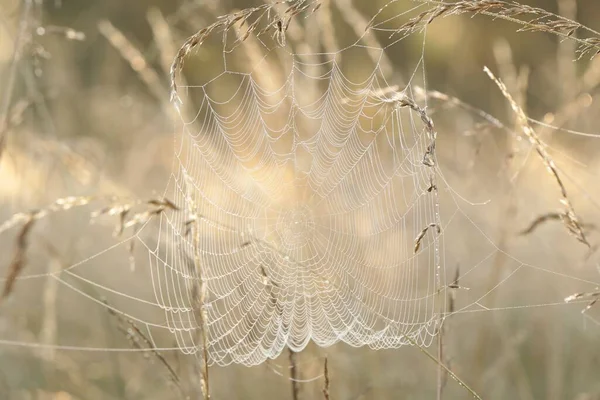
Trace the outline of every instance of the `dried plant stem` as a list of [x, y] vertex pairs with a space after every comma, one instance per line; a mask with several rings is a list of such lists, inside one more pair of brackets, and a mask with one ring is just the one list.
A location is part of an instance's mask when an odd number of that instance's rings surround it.
[[[447, 286], [446, 296], [445, 309], [442, 308], [441, 320], [438, 335], [438, 358], [442, 363], [450, 368], [450, 360], [445, 351], [444, 340], [445, 333], [447, 332], [447, 326], [446, 319], [453, 314], [455, 310], [456, 294], [456, 289], [467, 289], [459, 286], [460, 272], [459, 266], [457, 266], [455, 276], [453, 282]], [[440, 364], [438, 367], [438, 375], [436, 399], [441, 400], [446, 386], [448, 374]], [[442, 295], [442, 290], [438, 290], [438, 295]]]
[[486, 66], [484, 70], [493, 81], [494, 81], [510, 104], [517, 117], [523, 133], [535, 148], [542, 161], [559, 186], [561, 195], [561, 202], [565, 209], [561, 214], [563, 222], [571, 234], [575, 236], [579, 241], [589, 247], [591, 247], [586, 237], [586, 235], [568, 196], [566, 189], [558, 172], [556, 165], [548, 153], [544, 144], [529, 124], [528, 119], [524, 112], [511, 96], [506, 87]]
[[[396, 29], [394, 34], [403, 37], [422, 30], [435, 20], [444, 16], [466, 14], [482, 14], [497, 19], [501, 19], [523, 26], [519, 31], [538, 32], [545, 32], [557, 35], [567, 40], [572, 40], [578, 44], [577, 52], [580, 58], [591, 53], [592, 57], [600, 52], [600, 33], [579, 23], [555, 14], [540, 8], [533, 7], [518, 3], [501, 0], [462, 0], [454, 2], [449, 2], [437, 0], [415, 0], [433, 7], [421, 13]], [[587, 32], [590, 37], [586, 38], [579, 38], [573, 35], [577, 31]], [[399, 0], [393, 0], [383, 8], [376, 15], [371, 22], [371, 27], [377, 16], [386, 7]]]
[[[56, 343], [57, 325], [57, 313], [56, 306], [58, 291], [58, 287], [59, 281], [50, 277], [46, 281], [43, 293], [43, 304], [44, 310], [42, 324], [40, 331], [40, 343], [51, 345]], [[63, 267], [57, 250], [48, 244], [50, 256], [48, 262], [48, 273], [52, 276], [60, 272]], [[51, 347], [41, 350], [41, 357], [47, 361], [54, 362], [55, 358], [55, 349]]]
[[[116, 312], [113, 308], [107, 307], [108, 313], [116, 319], [119, 323], [118, 327], [127, 337], [130, 341], [133, 347], [140, 349], [146, 348], [150, 350], [153, 355], [168, 372], [170, 381], [178, 388], [182, 396], [184, 395], [179, 376], [175, 370], [161, 353], [156, 348], [152, 340], [145, 334], [138, 327], [132, 320], [125, 318], [120, 314]], [[108, 302], [104, 300], [102, 301], [108, 306]]]
[[29, 236], [36, 220], [33, 216], [31, 216], [24, 224], [17, 237], [15, 253], [8, 270], [8, 274], [0, 300], [1, 301], [10, 295], [18, 277], [25, 265], [26, 252], [29, 240]]
[[439, 225], [436, 223], [431, 223], [424, 228], [422, 230], [419, 234], [415, 239], [415, 244], [413, 253], [416, 254], [419, 250], [423, 239], [430, 228], [436, 228], [436, 234], [440, 234], [441, 231]]
[[8, 270], [8, 274], [4, 284], [3, 294], [0, 297], [0, 301], [4, 300], [12, 291], [19, 275], [24, 268], [29, 236], [33, 227], [37, 221], [46, 217], [52, 213], [69, 209], [73, 207], [89, 204], [94, 198], [90, 197], [69, 197], [59, 199], [44, 209], [15, 214], [11, 218], [0, 225], [0, 233], [22, 224], [21, 228], [17, 237], [14, 256]]
[[482, 110], [462, 101], [458, 98], [435, 90], [425, 90], [424, 88], [417, 86], [413, 86], [413, 90], [418, 97], [424, 99], [434, 99], [445, 103], [449, 106], [457, 107], [465, 111], [473, 114], [482, 119], [491, 126], [501, 129], [508, 129], [503, 123], [493, 116]]
[[330, 382], [328, 364], [328, 359], [329, 358], [325, 357], [324, 366], [324, 386], [323, 391], [324, 399], [326, 400], [330, 400], [330, 395], [329, 391], [330, 387]]
[[[445, 387], [446, 375], [445, 371], [440, 364], [438, 367], [437, 381], [436, 394], [436, 400], [442, 400], [443, 396], [443, 392]], [[444, 347], [444, 342], [443, 342], [445, 331], [445, 326], [443, 317], [440, 317], [440, 326], [438, 332], [437, 342], [438, 344], [438, 360], [444, 360], [445, 356]]]
[[[208, 341], [208, 334], [207, 317], [205, 307], [205, 300], [206, 286], [204, 275], [203, 266], [200, 253], [200, 231], [197, 221], [198, 216], [195, 214], [193, 228], [194, 262], [195, 272], [198, 276], [199, 288], [195, 289], [197, 302], [196, 307], [197, 307], [200, 320], [199, 328], [202, 347], [201, 387], [204, 400], [210, 400], [209, 362]], [[195, 205], [192, 201], [191, 209], [195, 210]]]
[[585, 292], [581, 293], [577, 293], [569, 296], [563, 300], [567, 303], [577, 300], [584, 299], [590, 300], [590, 301], [586, 307], [582, 310], [582, 314], [587, 312], [589, 309], [595, 305], [600, 297], [600, 292], [596, 291], [596, 292], [585, 293]]
[[[193, 297], [195, 310], [197, 310], [198, 316], [200, 321], [197, 332], [199, 335], [202, 348], [202, 359], [200, 365], [200, 384], [202, 395], [204, 400], [210, 400], [209, 361], [209, 353], [208, 348], [209, 342], [207, 318], [205, 307], [205, 298], [207, 290], [204, 273], [204, 267], [201, 257], [199, 220], [203, 218], [198, 212], [198, 207], [193, 199], [194, 197], [188, 191], [188, 211], [190, 212], [189, 219], [186, 223], [186, 236], [191, 233], [192, 237], [193, 253], [193, 257], [192, 268], [198, 279], [190, 288]], [[189, 190], [194, 187], [190, 176], [184, 173], [184, 179]]]
[[127, 61], [133, 70], [137, 73], [148, 89], [157, 100], [162, 102], [163, 107], [165, 111], [172, 119], [176, 117], [166, 98], [167, 89], [163, 81], [155, 69], [151, 67], [142, 53], [129, 40], [125, 35], [107, 20], [101, 20], [98, 24], [98, 28], [100, 32], [119, 53], [123, 59]]
[[22, 223], [26, 223], [30, 219], [39, 220], [44, 218], [53, 213], [70, 209], [74, 207], [83, 206], [88, 204], [98, 198], [83, 196], [81, 197], [67, 197], [58, 199], [43, 209], [30, 211], [31, 212], [24, 212], [15, 214], [10, 218], [1, 224], [0, 225], [0, 234]]
[[296, 353], [290, 349], [288, 349], [289, 353], [290, 372], [290, 376], [292, 391], [292, 400], [299, 400], [299, 394], [300, 392], [298, 382], [298, 370], [296, 357]]
[[160, 64], [165, 75], [168, 75], [171, 62], [176, 53], [176, 50], [173, 43], [174, 43], [170, 26], [162, 13], [158, 8], [152, 7], [147, 11], [147, 19], [152, 30], [159, 54]]
[[[518, 69], [514, 61], [511, 47], [509, 43], [506, 39], [498, 39], [493, 46], [493, 52], [499, 71], [499, 75], [505, 83], [510, 92], [513, 93], [515, 100], [526, 113], [527, 97], [527, 89], [529, 81], [529, 69], [525, 67]], [[520, 125], [516, 115], [512, 126], [517, 127]]]
[[18, 66], [23, 48], [26, 41], [27, 32], [29, 25], [29, 19], [33, 4], [33, 0], [23, 0], [22, 5], [22, 11], [12, 57], [10, 63], [10, 67], [6, 81], [6, 85], [3, 89], [3, 98], [0, 107], [0, 158], [6, 144], [6, 137], [9, 121], [9, 112], [11, 105]]
[[406, 335], [404, 337], [412, 346], [416, 347], [430, 359], [434, 362], [441, 368], [450, 376], [474, 398], [478, 400], [483, 400], [480, 396], [452, 371], [440, 360], [428, 352], [424, 347], [420, 345], [413, 339], [410, 336]]
[[[170, 72], [171, 63], [177, 53], [177, 49], [174, 45], [173, 34], [169, 24], [159, 9], [155, 8], [151, 8], [147, 14], [147, 19], [152, 30], [159, 54], [160, 63], [162, 70], [161, 79], [168, 76]], [[167, 90], [162, 82], [160, 88], [161, 92], [156, 90], [155, 95], [160, 95], [159, 99], [163, 104], [164, 109], [173, 121], [179, 120], [179, 116], [175, 112], [169, 103], [165, 101]], [[190, 120], [194, 119], [195, 115], [189, 105], [185, 105], [181, 113], [186, 120]], [[122, 56], [126, 59], [124, 51], [118, 49]], [[184, 79], [180, 78], [182, 83], [186, 84]], [[154, 75], [159, 75], [155, 71]], [[138, 52], [141, 57], [141, 52]]]
[[[0, 234], [17, 226], [22, 225], [17, 237], [15, 254], [9, 267], [7, 276], [5, 280], [3, 293], [0, 297], [0, 301], [7, 297], [12, 291], [19, 275], [25, 266], [28, 241], [31, 231], [36, 222], [54, 213], [88, 205], [94, 201], [105, 200], [113, 202], [120, 200], [119, 204], [106, 207], [98, 211], [93, 212], [91, 216], [92, 220], [100, 215], [119, 215], [119, 222], [116, 229], [116, 234], [120, 235], [125, 229], [142, 225], [157, 216], [168, 210], [179, 211], [178, 207], [168, 199], [151, 199], [146, 201], [118, 199], [114, 196], [84, 196], [78, 197], [73, 196], [58, 199], [45, 208], [28, 212], [15, 214], [11, 218], [0, 225]], [[132, 208], [144, 204], [148, 209], [138, 212], [131, 212]]]
[[538, 216], [535, 220], [533, 220], [529, 226], [520, 232], [521, 235], [528, 235], [535, 231], [540, 225], [544, 224], [549, 221], [561, 221], [563, 217], [563, 214], [558, 212], [549, 213], [542, 215]]
[[[247, 8], [221, 17], [214, 23], [201, 29], [187, 39], [179, 49], [170, 67], [171, 100], [178, 106], [181, 102], [177, 93], [177, 76], [184, 66], [185, 60], [192, 51], [203, 44], [214, 32], [226, 32], [238, 23], [246, 26], [246, 32], [237, 40], [242, 43], [253, 33], [259, 36], [272, 31], [281, 46], [285, 46], [285, 35], [293, 18], [306, 11], [315, 13], [321, 4], [319, 0], [299, 0], [291, 2], [280, 0], [255, 7]], [[274, 12], [275, 8], [285, 4], [285, 10], [281, 13]]]

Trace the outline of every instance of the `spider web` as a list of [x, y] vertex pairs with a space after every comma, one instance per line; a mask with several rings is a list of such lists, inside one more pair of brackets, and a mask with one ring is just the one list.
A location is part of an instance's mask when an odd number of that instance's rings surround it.
[[[153, 249], [155, 276], [158, 302], [165, 307], [168, 324], [182, 349], [201, 349], [197, 330], [206, 329], [210, 362], [256, 364], [278, 356], [286, 346], [300, 352], [310, 340], [325, 348], [341, 340], [356, 347], [393, 348], [412, 342], [429, 344], [439, 321], [436, 309], [444, 273], [439, 254], [441, 237], [434, 169], [430, 146], [434, 138], [417, 112], [403, 104], [411, 87], [402, 92], [391, 91], [380, 64], [384, 49], [354, 45], [335, 53], [296, 54], [279, 42], [253, 38], [253, 43], [240, 42], [238, 37], [229, 38], [226, 33], [223, 42], [223, 71], [203, 84], [180, 86], [186, 98], [180, 109], [193, 107], [192, 119], [184, 120], [176, 147], [176, 170], [173, 176], [173, 198], [186, 209], [175, 218], [163, 217], [170, 242], [178, 245], [176, 251], [162, 254], [160, 248]], [[375, 56], [373, 67], [363, 71], [347, 70], [349, 65], [369, 53]], [[239, 52], [255, 63], [240, 63]]]
[[[200, 84], [181, 84], [178, 100], [182, 123], [176, 143], [176, 163], [172, 180], [174, 199], [186, 209], [175, 217], [161, 216], [168, 227], [170, 243], [177, 243], [177, 251], [162, 255], [160, 247], [153, 250], [156, 271], [167, 271], [153, 276], [159, 302], [165, 309], [169, 328], [175, 332], [179, 348], [194, 352], [203, 348], [199, 331], [205, 332], [210, 363], [258, 364], [278, 356], [286, 346], [300, 352], [311, 340], [324, 348], [340, 341], [356, 346], [394, 348], [408, 344], [430, 345], [445, 314], [447, 282], [443, 255], [444, 232], [459, 211], [484, 240], [475, 253], [475, 265], [465, 275], [488, 263], [496, 265], [504, 252], [458, 204], [465, 199], [449, 185], [437, 164], [435, 149], [436, 134], [427, 112], [424, 45], [407, 82], [392, 75], [388, 55], [405, 38], [395, 30], [399, 18], [419, 10], [422, 4], [411, 10], [386, 14], [385, 6], [370, 23], [367, 32], [351, 45], [332, 52], [298, 49], [286, 37], [284, 20], [275, 19], [267, 35], [249, 35], [242, 29], [225, 30], [221, 42], [223, 58], [220, 70], [202, 76]], [[480, 301], [531, 264], [509, 256], [509, 273], [495, 286], [477, 294], [460, 312], [488, 310]], [[438, 185], [450, 193], [448, 218], [441, 220]], [[375, 33], [388, 35], [386, 39], [374, 38]]]

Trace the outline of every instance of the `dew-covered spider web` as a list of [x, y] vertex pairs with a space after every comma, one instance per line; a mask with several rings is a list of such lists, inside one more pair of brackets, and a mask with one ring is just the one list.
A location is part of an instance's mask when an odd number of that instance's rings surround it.
[[[439, 254], [440, 233], [431, 146], [433, 138], [415, 111], [400, 105], [403, 93], [386, 93], [390, 87], [377, 63], [372, 70], [346, 73], [341, 64], [345, 57], [359, 57], [350, 50], [334, 54], [305, 55], [302, 60], [295, 54], [283, 54], [286, 64], [279, 77], [266, 71], [273, 70], [272, 59], [267, 56], [247, 72], [236, 71], [228, 62], [224, 71], [204, 85], [182, 87], [189, 99], [194, 99], [194, 117], [184, 122], [176, 154], [178, 166], [174, 179], [174, 201], [187, 209], [169, 222], [169, 240], [180, 245], [179, 252], [166, 255], [156, 254], [156, 269], [166, 271], [156, 275], [157, 296], [167, 309], [167, 318], [182, 348], [196, 348], [198, 344], [193, 332], [200, 324], [190, 307], [189, 287], [203, 286], [205, 290], [197, 295], [205, 308], [210, 353], [216, 363], [232, 361], [255, 364], [279, 354], [286, 345], [300, 351], [311, 340], [324, 347], [341, 340], [355, 346], [394, 347], [407, 343], [407, 336], [420, 343], [428, 343], [436, 328], [436, 297], [443, 272]], [[197, 252], [198, 270], [193, 274], [182, 252], [192, 258]], [[188, 223], [187, 237], [181, 228]], [[417, 251], [415, 241], [421, 235]]]
[[[185, 209], [171, 218], [164, 216], [169, 243], [178, 245], [176, 251], [162, 253], [160, 249], [153, 251], [154, 282], [158, 301], [165, 308], [168, 325], [182, 350], [200, 351], [206, 339], [210, 362], [256, 364], [278, 356], [286, 346], [300, 352], [310, 340], [325, 348], [339, 341], [355, 346], [393, 348], [408, 344], [429, 345], [442, 321], [448, 285], [441, 245], [446, 231], [440, 213], [438, 176], [435, 127], [427, 112], [424, 44], [419, 58], [404, 68], [408, 76], [392, 75], [388, 57], [404, 36], [391, 28], [398, 17], [373, 19], [366, 34], [350, 45], [333, 52], [305, 49], [286, 39], [289, 25], [285, 15], [271, 18], [268, 12], [264, 28], [249, 21], [221, 32], [216, 42], [222, 46], [222, 64], [199, 77], [190, 72], [190, 82], [179, 85], [176, 99], [182, 122], [176, 143], [176, 158], [171, 197]], [[507, 279], [524, 265], [513, 259], [515, 264]], [[388, 36], [384, 41], [373, 41], [376, 32]], [[492, 247], [484, 261], [499, 250]]]
[[[428, 28], [402, 33], [397, 27], [423, 9], [424, 2], [409, 10], [393, 1], [370, 20], [343, 13], [345, 1], [339, 1], [339, 18], [347, 18], [344, 32], [328, 31], [329, 11], [302, 0], [298, 9], [263, 7], [222, 18], [184, 46], [184, 69], [174, 68], [177, 82], [173, 107], [177, 111], [172, 172], [163, 194], [148, 202], [101, 199], [107, 206], [95, 212], [95, 219], [117, 220], [120, 243], [98, 243], [102, 250], [53, 271], [24, 273], [16, 278], [17, 288], [40, 278], [61, 284], [85, 303], [119, 318], [129, 336], [138, 338], [132, 349], [83, 341], [56, 344], [3, 338], [0, 344], [85, 351], [173, 351], [208, 358], [208, 363], [256, 365], [277, 357], [287, 348], [302, 351], [311, 341], [324, 348], [340, 343], [385, 350], [406, 345], [430, 346], [448, 316], [460, 318], [493, 311], [561, 307], [569, 294], [595, 292], [597, 253], [580, 245], [562, 224], [566, 214], [551, 213], [559, 206], [560, 190], [526, 137], [495, 118], [455, 98], [429, 88], [426, 69]], [[598, 216], [597, 192], [585, 185], [596, 178], [585, 160], [575, 160], [560, 144], [543, 147], [552, 156], [570, 195], [587, 199], [575, 203], [581, 215]], [[69, 199], [53, 204], [47, 213], [90, 204], [99, 199]], [[537, 236], [537, 222], [559, 221], [547, 236]], [[0, 226], [0, 233], [30, 218], [24, 215]], [[587, 294], [570, 303], [581, 309], [590, 303]], [[555, 132], [551, 124], [531, 121], [533, 128]], [[597, 143], [593, 137], [574, 130], [566, 133]], [[555, 290], [534, 285], [542, 277]], [[129, 258], [132, 268], [114, 263]], [[577, 264], [576, 269], [564, 271], [561, 266]], [[540, 253], [552, 255], [540, 263]], [[438, 133], [438, 117], [445, 123]]]

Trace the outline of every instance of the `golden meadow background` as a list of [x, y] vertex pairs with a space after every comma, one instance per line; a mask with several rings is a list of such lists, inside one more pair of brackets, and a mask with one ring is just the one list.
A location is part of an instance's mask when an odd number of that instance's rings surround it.
[[[471, 202], [493, 201], [480, 206], [459, 201], [460, 209], [442, 193], [443, 219], [458, 211], [445, 232], [445, 263], [448, 276], [477, 267], [459, 282], [470, 290], [455, 290], [456, 310], [489, 293], [481, 302], [486, 308], [502, 310], [458, 313], [446, 321], [444, 362], [485, 399], [600, 399], [599, 307], [581, 313], [587, 303], [562, 305], [564, 298], [576, 292], [593, 292], [598, 278], [599, 256], [578, 243], [559, 222], [545, 224], [528, 237], [517, 234], [537, 217], [558, 208], [559, 189], [527, 145], [504, 131], [481, 125], [481, 120], [457, 107], [431, 100], [431, 111], [439, 132], [438, 156], [449, 187]], [[3, 222], [16, 212], [42, 207], [63, 196], [110, 195], [147, 199], [162, 193], [171, 170], [174, 124], [169, 101], [167, 69], [175, 50], [191, 34], [214, 21], [217, 16], [250, 5], [241, 1], [88, 1], [49, 0], [36, 2], [29, 17], [31, 36], [19, 62], [11, 104], [7, 147], [0, 160], [0, 214]], [[18, 342], [113, 348], [132, 346], [116, 317], [53, 279], [18, 280], [10, 297], [0, 305], [0, 339], [14, 341], [0, 345], [0, 399], [156, 399], [199, 398], [197, 361], [172, 352], [164, 354], [182, 382], [177, 390], [162, 362], [150, 353], [68, 351], [13, 345]], [[482, 16], [463, 15], [437, 20], [428, 29], [425, 57], [429, 89], [446, 93], [491, 114], [510, 126], [515, 119], [506, 100], [482, 71], [486, 64], [502, 78], [531, 117], [583, 132], [597, 133], [600, 59], [576, 61], [573, 44], [546, 33], [517, 33], [518, 25]], [[381, 351], [351, 348], [341, 344], [328, 349], [309, 348], [297, 356], [300, 378], [311, 381], [298, 384], [301, 399], [324, 398], [322, 372], [324, 355], [328, 357], [331, 399], [436, 399], [438, 367], [415, 347]], [[37, 223], [28, 248], [25, 274], [55, 272], [110, 247], [114, 242], [111, 221], [89, 225], [89, 209], [55, 213]], [[572, 202], [585, 223], [598, 224], [600, 187], [598, 176], [600, 143], [594, 138], [540, 128], [539, 133], [551, 148], [550, 152], [561, 169]], [[286, 353], [276, 361], [252, 368], [236, 366], [210, 368], [212, 399], [293, 398]], [[85, 277], [138, 297], [150, 292], [149, 281], [130, 271], [127, 250], [121, 249], [84, 264], [81, 272]], [[20, 15], [20, 1], [0, 0], [0, 81], [4, 97]], [[569, 17], [598, 30], [600, 5], [595, 1], [543, 0], [525, 2]], [[368, 19], [386, 2], [332, 1], [332, 21], [339, 35], [352, 32], [342, 10], [352, 9]], [[420, 52], [421, 37], [416, 35], [391, 48], [388, 54], [397, 73], [410, 73]], [[198, 51], [184, 72], [192, 79], [217, 64], [218, 52], [210, 48]], [[13, 255], [18, 228], [0, 234], [0, 272], [6, 276]], [[442, 394], [445, 399], [468, 399], [468, 393], [449, 377]], [[70, 282], [89, 296], [98, 296], [90, 286]], [[593, 245], [599, 236], [592, 230], [589, 235]], [[37, 26], [48, 27], [41, 36]], [[73, 29], [51, 31], [58, 26]]]

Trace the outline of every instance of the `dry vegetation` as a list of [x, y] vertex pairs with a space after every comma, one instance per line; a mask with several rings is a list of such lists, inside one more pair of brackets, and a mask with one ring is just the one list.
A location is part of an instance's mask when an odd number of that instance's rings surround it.
[[[600, 111], [600, 4], [583, 0], [458, 0], [384, 0], [369, 2], [342, 0], [302, 0], [289, 2], [164, 0], [75, 2], [53, 0], [0, 0], [0, 273], [3, 277], [0, 301], [0, 399], [153, 399], [206, 398], [376, 399], [600, 399], [600, 334], [598, 226], [600, 207], [598, 116]], [[410, 247], [415, 255], [442, 236], [443, 281], [434, 294], [440, 299], [440, 324], [431, 347], [406, 335], [409, 345], [394, 349], [355, 348], [341, 343], [322, 349], [311, 343], [300, 353], [289, 351], [256, 367], [210, 365], [202, 260], [200, 222], [229, 227], [206, 216], [187, 212], [195, 200], [170, 198], [174, 135], [180, 128], [180, 118], [191, 122], [197, 115], [188, 85], [209, 80], [221, 71], [223, 42], [243, 55], [234, 62], [256, 64], [262, 56], [259, 43], [289, 48], [307, 65], [310, 53], [333, 52], [351, 44], [364, 33], [365, 57], [350, 60], [352, 71], [367, 68], [376, 61], [391, 85], [373, 96], [386, 107], [411, 114], [428, 136], [421, 163], [428, 168], [428, 194], [439, 200], [441, 220], [417, 227]], [[147, 254], [170, 239], [161, 233], [163, 216], [182, 222], [182, 237], [194, 249], [182, 263], [199, 280], [187, 288], [197, 318], [199, 351], [192, 355], [177, 351], [180, 337], [151, 329], [166, 317], [156, 306]], [[274, 63], [266, 63], [256, 80], [265, 87], [282, 78]], [[279, 284], [262, 265], [260, 275], [276, 309]], [[260, 240], [249, 236], [240, 249]], [[426, 71], [426, 81], [413, 71]]]

